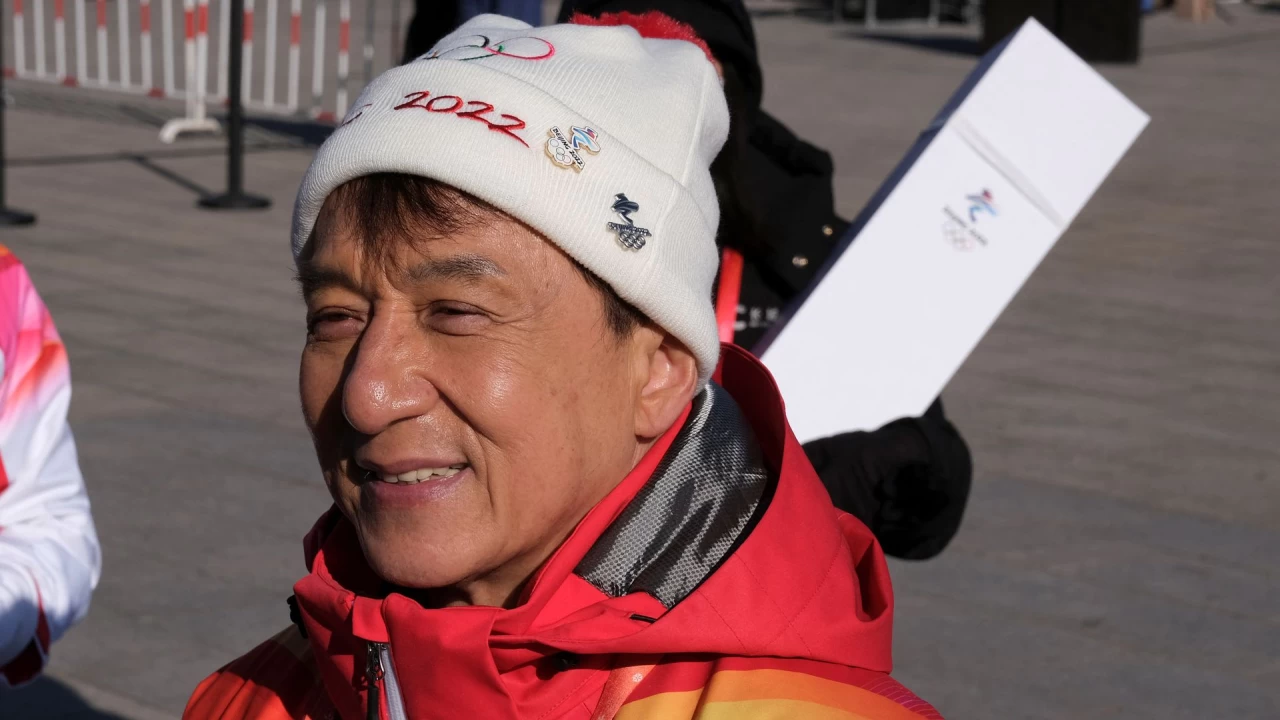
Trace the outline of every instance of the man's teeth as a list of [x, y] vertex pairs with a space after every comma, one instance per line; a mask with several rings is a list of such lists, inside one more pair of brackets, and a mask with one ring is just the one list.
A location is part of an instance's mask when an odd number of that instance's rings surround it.
[[432, 479], [441, 479], [451, 477], [467, 467], [464, 463], [441, 468], [423, 468], [395, 475], [385, 474], [380, 475], [381, 480], [388, 483], [413, 484]]

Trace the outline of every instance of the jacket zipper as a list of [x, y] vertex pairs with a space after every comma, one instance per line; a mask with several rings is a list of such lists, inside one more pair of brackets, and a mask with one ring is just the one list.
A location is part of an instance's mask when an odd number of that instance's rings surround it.
[[366, 676], [368, 685], [367, 720], [381, 720], [380, 706], [385, 698], [389, 720], [408, 720], [391, 658], [388, 643], [369, 642], [367, 651]]
[[384, 673], [379, 648], [380, 643], [368, 643], [366, 658], [367, 702], [366, 720], [381, 720], [380, 706], [381, 696], [381, 682], [384, 677]]

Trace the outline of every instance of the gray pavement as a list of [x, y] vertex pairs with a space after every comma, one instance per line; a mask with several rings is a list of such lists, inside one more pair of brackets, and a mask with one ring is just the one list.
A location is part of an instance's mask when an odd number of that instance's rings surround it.
[[[1280, 13], [1233, 8], [1234, 24], [1185, 25], [1166, 15], [1146, 21], [1144, 63], [1102, 71], [1153, 117], [1153, 123], [947, 389], [948, 409], [974, 449], [977, 482], [966, 524], [938, 561], [892, 565], [898, 598], [896, 675], [953, 718], [1280, 718], [1280, 334], [1280, 201]], [[303, 569], [300, 538], [327, 504], [297, 409], [295, 365], [304, 330], [287, 247], [289, 204], [310, 153], [285, 132], [254, 131], [248, 184], [276, 201], [270, 211], [211, 215], [192, 207], [199, 188], [220, 188], [224, 172], [216, 140], [160, 147], [153, 121], [174, 107], [90, 92], [19, 84], [8, 114], [11, 204], [40, 213], [39, 226], [0, 234], [28, 265], [68, 344], [76, 384], [72, 418], [104, 548], [106, 569], [90, 617], [57, 645], [46, 681], [0, 700], [0, 717], [151, 720], [177, 717], [191, 689], [205, 674], [289, 623], [284, 600]], [[974, 62], [972, 38], [962, 32], [887, 25], [874, 36], [800, 16], [758, 17], [768, 108], [836, 157], [839, 209], [856, 213]]]

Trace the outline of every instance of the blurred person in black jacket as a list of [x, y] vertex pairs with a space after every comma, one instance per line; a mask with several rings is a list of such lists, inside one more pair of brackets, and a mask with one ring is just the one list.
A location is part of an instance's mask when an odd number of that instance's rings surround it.
[[[691, 26], [707, 43], [722, 69], [732, 120], [729, 139], [712, 167], [721, 206], [719, 241], [729, 257], [741, 257], [739, 280], [722, 267], [720, 308], [735, 344], [751, 349], [788, 303], [810, 283], [849, 224], [835, 214], [832, 182], [834, 169], [830, 154], [796, 137], [787, 127], [761, 109], [763, 80], [750, 18], [741, 0], [565, 0], [557, 20], [566, 23], [575, 12], [596, 16], [603, 13], [659, 11]], [[970, 454], [962, 437], [945, 416], [939, 399], [920, 418], [903, 418], [871, 432], [851, 432], [809, 442], [803, 447], [838, 507], [853, 514], [870, 527], [888, 554], [905, 559], [928, 559], [941, 552], [958, 531], [969, 493], [972, 474]], [[416, 17], [406, 42], [406, 60], [425, 54], [451, 27], [425, 32]], [[725, 303], [735, 289], [738, 303]]]

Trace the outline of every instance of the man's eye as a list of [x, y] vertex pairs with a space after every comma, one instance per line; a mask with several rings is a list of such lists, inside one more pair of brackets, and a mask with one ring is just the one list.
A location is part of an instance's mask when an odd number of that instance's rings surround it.
[[451, 306], [448, 306], [437, 309], [437, 313], [448, 316], [462, 316], [476, 314], [476, 310], [472, 308]]
[[348, 313], [328, 311], [315, 314], [308, 318], [308, 334], [313, 340], [328, 341], [357, 337], [363, 328], [360, 319]]
[[489, 323], [489, 317], [477, 307], [461, 303], [438, 303], [429, 308], [427, 315], [427, 322], [432, 329], [446, 334], [463, 335], [475, 333]]

